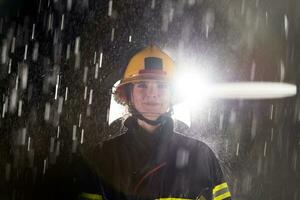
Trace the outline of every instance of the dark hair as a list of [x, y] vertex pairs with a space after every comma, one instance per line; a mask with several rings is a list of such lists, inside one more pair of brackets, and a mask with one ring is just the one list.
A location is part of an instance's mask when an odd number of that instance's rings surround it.
[[129, 83], [124, 86], [124, 91], [126, 100], [128, 103], [129, 105], [131, 100], [131, 95], [133, 87], [133, 83]]

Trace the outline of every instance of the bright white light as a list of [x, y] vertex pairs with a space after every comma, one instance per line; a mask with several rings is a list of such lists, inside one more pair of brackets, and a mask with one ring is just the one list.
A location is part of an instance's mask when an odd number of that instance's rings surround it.
[[176, 75], [174, 80], [175, 84], [175, 96], [182, 101], [187, 101], [191, 104], [197, 104], [198, 107], [206, 102], [207, 98], [210, 94], [211, 93], [210, 84], [207, 74], [203, 72], [195, 71], [191, 71], [189, 72], [184, 72], [180, 73], [180, 72]]
[[[111, 95], [110, 107], [109, 112], [109, 124], [110, 124], [117, 119], [123, 116], [124, 116], [125, 112], [125, 107], [117, 103], [114, 99], [113, 95]], [[113, 91], [111, 92], [114, 92], [114, 90], [119, 83], [121, 81], [117, 81], [114, 85], [113, 87]]]
[[175, 119], [179, 120], [183, 122], [190, 127], [191, 123], [190, 114], [190, 108], [187, 102], [184, 102], [174, 105], [173, 110], [174, 112], [172, 117]]
[[239, 82], [235, 83], [228, 83], [216, 84], [211, 87], [212, 91], [210, 95], [211, 97], [216, 98], [242, 99], [266, 99], [281, 98], [288, 97], [296, 95], [297, 91], [296, 85], [292, 84], [285, 83], [279, 82]]

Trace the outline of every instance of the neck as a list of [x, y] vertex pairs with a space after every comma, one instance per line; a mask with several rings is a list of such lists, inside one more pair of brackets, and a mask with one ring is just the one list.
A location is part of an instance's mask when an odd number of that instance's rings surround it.
[[147, 123], [146, 122], [139, 119], [137, 121], [140, 126], [147, 131], [147, 132], [152, 133], [157, 129], [158, 126], [159, 128], [159, 124], [154, 126]]

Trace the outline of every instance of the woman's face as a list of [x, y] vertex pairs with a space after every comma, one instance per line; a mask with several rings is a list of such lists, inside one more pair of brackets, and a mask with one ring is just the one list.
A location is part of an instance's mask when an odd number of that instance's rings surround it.
[[146, 118], [151, 120], [155, 120], [162, 114], [167, 112], [169, 108], [171, 96], [170, 90], [170, 86], [165, 82], [162, 82], [154, 80], [150, 80], [148, 81], [144, 81], [138, 82], [133, 85], [132, 98], [132, 102], [135, 108]]

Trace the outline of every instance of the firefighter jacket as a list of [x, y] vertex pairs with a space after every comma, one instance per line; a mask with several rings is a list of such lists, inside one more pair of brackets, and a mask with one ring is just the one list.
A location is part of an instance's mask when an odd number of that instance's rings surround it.
[[89, 167], [89, 173], [83, 173], [78, 179], [80, 191], [80, 199], [97, 199], [114, 200], [118, 199], [149, 200], [160, 199], [165, 200], [186, 199], [217, 200], [230, 199], [230, 193], [218, 161], [213, 152], [205, 143], [185, 136], [173, 131], [173, 120], [168, 117], [154, 133], [148, 133], [138, 125], [136, 119], [129, 117], [124, 123], [126, 129], [125, 133], [105, 142], [94, 149], [92, 154], [86, 160]]

